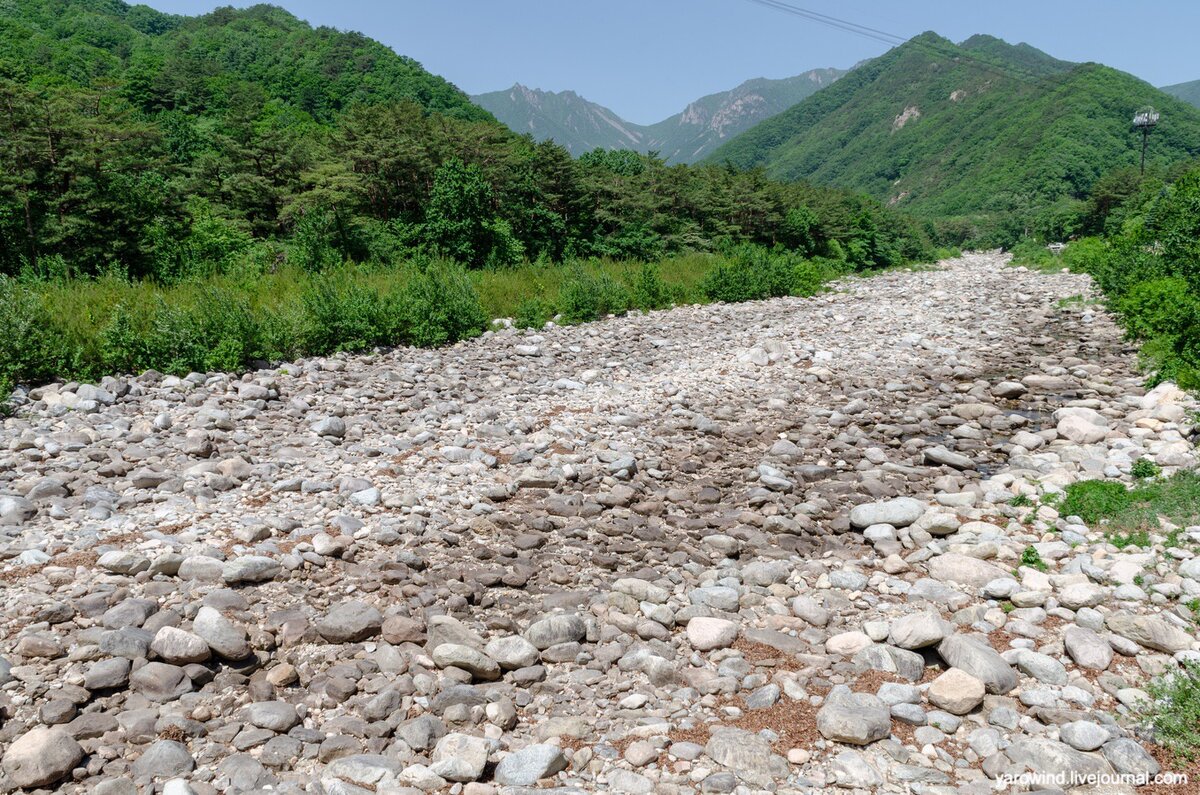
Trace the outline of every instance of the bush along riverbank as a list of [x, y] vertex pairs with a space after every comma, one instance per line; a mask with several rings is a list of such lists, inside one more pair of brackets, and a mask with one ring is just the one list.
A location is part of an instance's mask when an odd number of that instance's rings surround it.
[[870, 273], [846, 262], [743, 244], [719, 254], [686, 254], [651, 263], [599, 260], [469, 271], [453, 262], [438, 260], [395, 267], [346, 264], [316, 272], [286, 267], [270, 272], [218, 275], [171, 285], [115, 277], [57, 282], [0, 278], [0, 388], [6, 396], [15, 388], [64, 379], [95, 380], [105, 375], [155, 370], [168, 374], [237, 370], [309, 356], [393, 346], [438, 346], [478, 336], [498, 317], [525, 327], [539, 327], [552, 320], [569, 325], [633, 311], [661, 309], [677, 304], [813, 295], [831, 280], [854, 272]]

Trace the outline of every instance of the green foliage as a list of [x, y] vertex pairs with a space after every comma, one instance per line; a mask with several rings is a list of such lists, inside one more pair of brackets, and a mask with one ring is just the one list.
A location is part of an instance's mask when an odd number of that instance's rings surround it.
[[656, 310], [668, 308], [674, 301], [671, 289], [663, 279], [659, 267], [651, 263], [644, 263], [640, 269], [633, 285], [631, 299], [633, 306], [643, 310]]
[[1066, 516], [1079, 516], [1085, 523], [1092, 524], [1103, 518], [1111, 518], [1125, 511], [1132, 503], [1132, 496], [1122, 483], [1110, 481], [1088, 480], [1069, 484], [1065, 490], [1065, 498], [1058, 508], [1060, 514]]
[[78, 364], [75, 352], [65, 345], [55, 328], [55, 318], [36, 291], [11, 279], [0, 275], [0, 381], [4, 382], [3, 398], [7, 398], [14, 384], [22, 382], [39, 382], [51, 379], [59, 373], [73, 371]]
[[1133, 546], [1144, 549], [1150, 547], [1152, 542], [1148, 531], [1144, 530], [1135, 530], [1130, 532], [1120, 533], [1113, 533], [1109, 534], [1108, 539], [1111, 544], [1119, 549], [1124, 549], [1128, 547]]
[[440, 345], [478, 336], [486, 329], [489, 320], [482, 307], [478, 294], [464, 269], [455, 263], [439, 261], [431, 264], [410, 281], [400, 296], [399, 310], [405, 341], [414, 345], [427, 347]]
[[[1140, 105], [1151, 104], [1163, 111], [1164, 121], [1151, 137], [1147, 163], [1152, 170], [1200, 153], [1200, 111], [1157, 90], [1130, 75], [1096, 64], [1069, 64], [1037, 52], [1041, 65], [1036, 79], [1027, 77], [1030, 49], [993, 40], [981, 50], [971, 40], [959, 45], [927, 32], [850, 72], [837, 82], [725, 144], [709, 160], [742, 168], [763, 167], [772, 178], [799, 179], [859, 190], [935, 221], [933, 230], [938, 244], [1010, 245], [1028, 234], [1059, 241], [1084, 231], [1085, 198], [1104, 173], [1117, 167], [1137, 167], [1142, 141], [1129, 127], [1130, 114]], [[995, 69], [979, 63], [980, 57], [996, 63]]]
[[1101, 481], [1081, 481], [1066, 487], [1066, 497], [1058, 510], [1064, 516], [1077, 515], [1089, 524], [1105, 522], [1110, 531], [1110, 542], [1120, 547], [1133, 544], [1144, 547], [1149, 544], [1148, 531], [1158, 530], [1160, 516], [1175, 525], [1188, 526], [1200, 523], [1200, 474], [1184, 470], [1176, 473], [1169, 478], [1144, 481], [1132, 489], [1126, 489], [1121, 483]]
[[493, 191], [480, 168], [452, 158], [436, 171], [432, 190], [425, 212], [424, 230], [426, 239], [431, 248], [443, 256], [471, 265], [505, 266], [515, 264], [523, 256], [523, 245], [515, 238], [508, 222], [496, 216]]
[[1178, 670], [1152, 680], [1147, 687], [1149, 702], [1142, 704], [1137, 717], [1150, 726], [1153, 732], [1155, 741], [1169, 750], [1177, 763], [1188, 763], [1194, 761], [1200, 753], [1200, 663], [1188, 661]]
[[[928, 241], [903, 216], [863, 197], [716, 167], [669, 167], [661, 158], [630, 152], [593, 152], [575, 161], [555, 143], [537, 143], [506, 130], [445, 82], [361, 35], [311, 28], [277, 8], [221, 9], [203, 18], [163, 17], [154, 25], [119, 4], [96, 10], [80, 0], [62, 0], [51, 15], [44, 3], [23, 1], [0, 29], [0, 187], [0, 273], [97, 275], [112, 270], [171, 283], [253, 266], [277, 268], [282, 259], [314, 273], [352, 260], [390, 263], [433, 252], [472, 267], [505, 267], [529, 260], [596, 256], [648, 260], [692, 250], [713, 251], [728, 242], [791, 246], [809, 255], [850, 250], [857, 266], [872, 267], [928, 256]], [[100, 43], [86, 42], [99, 21], [107, 32]]]
[[[1107, 296], [1110, 308], [1119, 316], [1131, 339], [1142, 342], [1142, 357], [1153, 382], [1173, 380], [1185, 388], [1200, 388], [1200, 264], [1200, 167], [1184, 171], [1173, 183], [1165, 185], [1152, 180], [1097, 198], [1092, 203], [1106, 203], [1106, 238], [1088, 238], [1070, 244], [1062, 257], [1072, 270], [1090, 274]], [[1112, 219], [1123, 218], [1120, 228], [1114, 232]]]
[[1025, 494], [1018, 494], [1008, 503], [1014, 507], [1033, 507], [1034, 505], [1033, 501]]
[[333, 271], [314, 276], [303, 293], [302, 300], [306, 320], [302, 332], [303, 346], [306, 350], [324, 353], [359, 350], [391, 342], [395, 334], [396, 325], [379, 293], [368, 286], [346, 278], [346, 274]]
[[513, 317], [513, 324], [519, 328], [542, 329], [554, 314], [552, 306], [542, 299], [538, 298], [529, 298], [521, 302], [518, 306]]
[[622, 283], [606, 272], [597, 272], [583, 266], [576, 266], [562, 287], [560, 307], [563, 323], [573, 324], [596, 320], [606, 316], [623, 314], [633, 306], [633, 298], [629, 291]]
[[1134, 462], [1131, 468], [1131, 475], [1136, 479], [1142, 480], [1156, 478], [1162, 474], [1162, 470], [1160, 466], [1151, 460], [1143, 457]]
[[788, 296], [811, 296], [821, 291], [827, 282], [853, 271], [855, 267], [849, 263], [822, 258], [806, 259], [798, 254], [778, 249], [771, 250], [755, 247], [739, 247], [728, 254], [725, 260], [712, 269], [700, 286], [702, 292], [709, 300], [733, 302]]
[[1048, 570], [1048, 566], [1044, 561], [1035, 547], [1031, 546], [1027, 546], [1023, 551], [1020, 561], [1020, 566], [1029, 567], [1044, 572]]

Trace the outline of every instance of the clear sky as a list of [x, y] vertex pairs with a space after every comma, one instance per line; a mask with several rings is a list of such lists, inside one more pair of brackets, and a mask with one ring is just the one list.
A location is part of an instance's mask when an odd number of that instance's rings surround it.
[[[846, 67], [884, 52], [888, 45], [741, 0], [362, 0], [274, 0], [294, 14], [315, 24], [358, 30], [417, 60], [471, 94], [506, 88], [517, 82], [546, 90], [571, 89], [637, 123], [654, 123], [682, 109], [689, 101], [757, 77], [786, 77], [817, 67]], [[975, 33], [988, 33], [1014, 43], [1023, 41], [1068, 61], [1099, 61], [1160, 85], [1200, 79], [1200, 0], [1163, 0], [1142, 3], [1120, 0], [795, 0], [792, 4], [907, 38], [930, 29], [958, 42]], [[153, 7], [173, 13], [199, 14], [219, 5], [252, 5], [244, 0], [144, 0]]]

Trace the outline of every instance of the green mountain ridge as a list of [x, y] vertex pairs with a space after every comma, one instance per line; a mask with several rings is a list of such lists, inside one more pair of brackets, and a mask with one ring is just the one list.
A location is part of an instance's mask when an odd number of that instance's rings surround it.
[[668, 163], [691, 163], [700, 161], [724, 142], [759, 123], [783, 111], [844, 75], [846, 71], [831, 68], [812, 70], [792, 77], [780, 79], [757, 78], [747, 81], [732, 90], [713, 93], [690, 103], [683, 111], [652, 125], [641, 125], [626, 121], [612, 110], [583, 98], [573, 91], [554, 92], [528, 88], [519, 84], [507, 90], [477, 95], [472, 99], [516, 132], [531, 134], [538, 141], [553, 140], [578, 156], [597, 148], [659, 153]]
[[856, 189], [930, 217], [999, 213], [1024, 213], [1065, 199], [1082, 197], [1101, 174], [1117, 166], [1137, 165], [1141, 140], [1129, 127], [1137, 107], [1151, 103], [1163, 112], [1163, 121], [1150, 139], [1148, 159], [1151, 168], [1200, 155], [1200, 112], [1132, 76], [1098, 64], [1069, 64], [1025, 45], [1010, 45], [992, 37], [975, 36], [959, 45], [927, 32], [861, 66], [842, 79], [719, 148], [708, 160], [744, 168], [763, 167], [770, 176]]
[[1200, 108], [1200, 80], [1193, 81], [1162, 87], [1160, 90], [1196, 107]]
[[202, 113], [225, 106], [241, 86], [252, 85], [270, 98], [293, 106], [324, 122], [351, 105], [411, 101], [426, 109], [465, 119], [490, 120], [489, 115], [449, 82], [424, 70], [420, 64], [361, 34], [311, 26], [280, 7], [263, 4], [241, 9], [223, 7], [203, 16], [187, 17], [162, 13], [143, 5], [128, 5], [118, 0], [8, 0], [6, 12], [0, 15], [0, 75], [32, 81], [87, 86], [103, 79], [127, 83], [139, 94], [134, 98], [146, 111], [177, 110]]

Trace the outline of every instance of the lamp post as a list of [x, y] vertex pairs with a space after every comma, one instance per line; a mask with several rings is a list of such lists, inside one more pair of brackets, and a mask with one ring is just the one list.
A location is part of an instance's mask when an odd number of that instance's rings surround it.
[[1141, 156], [1141, 175], [1144, 176], [1146, 151], [1149, 133], [1157, 126], [1160, 119], [1160, 115], [1158, 111], [1151, 107], [1147, 106], [1138, 111], [1133, 118], [1133, 127], [1141, 132], [1143, 140]]

